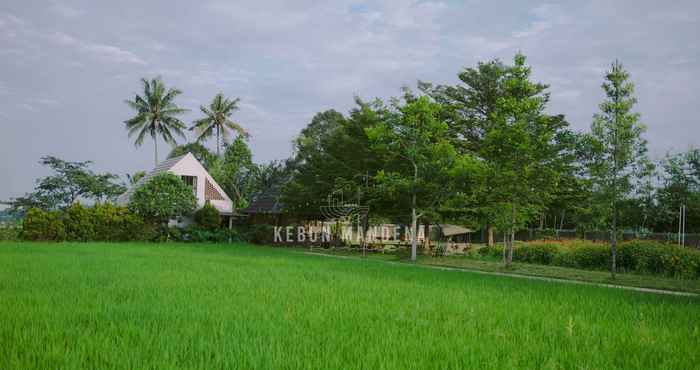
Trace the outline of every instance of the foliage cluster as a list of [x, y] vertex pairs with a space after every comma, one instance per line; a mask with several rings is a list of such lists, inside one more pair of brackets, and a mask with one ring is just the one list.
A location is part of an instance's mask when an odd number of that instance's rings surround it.
[[222, 228], [212, 229], [203, 227], [199, 225], [192, 225], [185, 227], [169, 227], [166, 239], [172, 241], [200, 243], [205, 242], [222, 243], [243, 241], [255, 244], [262, 244], [271, 245], [274, 240], [274, 226], [265, 224], [253, 224], [249, 225], [237, 225], [232, 229]]
[[35, 207], [52, 211], [64, 209], [79, 200], [85, 200], [99, 202], [111, 200], [123, 193], [126, 189], [123, 185], [116, 182], [119, 176], [109, 173], [97, 174], [90, 169], [91, 161], [77, 162], [70, 162], [51, 156], [41, 157], [40, 164], [49, 168], [53, 171], [52, 175], [37, 180], [34, 191], [23, 196], [4, 202], [10, 206], [8, 211], [13, 214], [23, 216], [30, 208]]
[[203, 229], [208, 230], [215, 230], [221, 226], [221, 218], [218, 210], [212, 205], [207, 201], [204, 206], [198, 210], [194, 212], [194, 220], [197, 225]]
[[153, 223], [162, 225], [175, 218], [185, 216], [189, 216], [196, 209], [197, 201], [192, 189], [183, 182], [181, 178], [171, 173], [165, 173], [154, 176], [146, 183], [136, 189], [131, 197], [129, 205], [129, 209], [146, 220]]
[[33, 208], [28, 211], [23, 223], [21, 234], [22, 239], [33, 241], [106, 241], [113, 242], [117, 241], [152, 240], [157, 236], [157, 230], [154, 226], [147, 223], [124, 207], [119, 207], [109, 204], [97, 204], [92, 207], [85, 207], [77, 202], [63, 212], [57, 211], [45, 211], [38, 208]]
[[171, 241], [198, 243], [219, 243], [238, 242], [242, 241], [238, 230], [234, 229], [231, 230], [223, 228], [218, 228], [214, 229], [201, 227], [196, 225], [191, 225], [183, 228], [177, 227], [172, 227], [168, 228], [167, 239]]
[[20, 234], [24, 240], [37, 241], [63, 241], [66, 237], [65, 228], [61, 219], [61, 215], [59, 211], [45, 211], [38, 208], [30, 208], [27, 212], [23, 221], [23, 228]]
[[20, 239], [21, 229], [21, 223], [17, 222], [0, 222], [0, 241], [16, 241]]

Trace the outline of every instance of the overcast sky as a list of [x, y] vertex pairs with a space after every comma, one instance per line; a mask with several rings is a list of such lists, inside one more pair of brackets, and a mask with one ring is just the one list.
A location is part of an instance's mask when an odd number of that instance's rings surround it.
[[[218, 92], [241, 99], [241, 108], [234, 118], [252, 133], [250, 142], [256, 162], [285, 158], [291, 153], [291, 140], [316, 112], [332, 108], [345, 113], [352, 107], [354, 94], [364, 98], [397, 96], [404, 85], [414, 86], [417, 80], [455, 84], [459, 70], [496, 57], [509, 62], [518, 49], [527, 55], [536, 79], [551, 85], [551, 113], [564, 113], [575, 129], [586, 130], [602, 96], [600, 86], [604, 72], [614, 58], [622, 60], [636, 84], [639, 101], [637, 108], [648, 128], [647, 136], [653, 154], [657, 156], [671, 150], [684, 150], [699, 144], [700, 88], [700, 3], [696, 1], [573, 1], [569, 2], [489, 1], [208, 1], [57, 1], [5, 0], [0, 3], [0, 175], [0, 199], [18, 196], [32, 189], [34, 179], [47, 173], [37, 162], [42, 155], [53, 155], [70, 160], [93, 160], [95, 170], [123, 174], [153, 167], [153, 147], [150, 141], [136, 150], [122, 123], [133, 114], [122, 101], [139, 92], [141, 77], [162, 76], [167, 84], [184, 90], [178, 103], [194, 111], [183, 118], [189, 123], [197, 116], [197, 106], [207, 102]], [[168, 148], [161, 144], [162, 159]]]

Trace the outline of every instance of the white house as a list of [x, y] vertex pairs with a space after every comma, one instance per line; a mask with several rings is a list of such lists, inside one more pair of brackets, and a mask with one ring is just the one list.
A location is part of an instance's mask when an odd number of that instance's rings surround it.
[[[197, 200], [198, 207], [201, 208], [207, 201], [217, 209], [226, 223], [230, 226], [233, 213], [233, 202], [195, 157], [190, 152], [188, 154], [163, 161], [154, 169], [140, 180], [125, 193], [117, 198], [117, 204], [127, 206], [134, 191], [134, 190], [144, 184], [153, 177], [159, 174], [169, 172], [181, 177], [184, 182], [192, 188]], [[190, 222], [189, 220], [177, 220], [177, 224], [186, 224]]]

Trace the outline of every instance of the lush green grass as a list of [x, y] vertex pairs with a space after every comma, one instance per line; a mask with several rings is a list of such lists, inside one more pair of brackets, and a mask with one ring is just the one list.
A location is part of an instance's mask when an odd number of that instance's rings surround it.
[[[610, 271], [585, 270], [547, 265], [543, 265], [514, 262], [511, 268], [505, 268], [502, 261], [487, 257], [479, 258], [471, 258], [463, 256], [432, 257], [419, 255], [416, 263], [425, 265], [456, 268], [472, 270], [559, 279], [580, 281], [592, 283], [676, 291], [700, 294], [700, 279], [683, 279], [631, 273], [618, 273], [616, 279], [612, 281]], [[329, 249], [315, 248], [312, 252], [323, 254], [360, 257], [361, 253], [357, 250], [339, 249]], [[405, 254], [400, 255], [390, 254], [372, 253], [366, 255], [367, 258], [395, 262], [410, 262]]]
[[0, 244], [0, 368], [207, 368], [519, 368], [695, 368], [700, 362], [700, 299], [689, 297], [666, 296], [613, 289], [428, 269], [406, 265], [390, 265], [379, 261], [338, 259], [302, 254], [297, 251], [250, 246], [102, 244]]

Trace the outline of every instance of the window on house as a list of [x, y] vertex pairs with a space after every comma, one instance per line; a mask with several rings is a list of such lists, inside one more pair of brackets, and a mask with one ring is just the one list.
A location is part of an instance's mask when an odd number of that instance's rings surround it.
[[197, 190], [197, 177], [195, 176], [181, 176], [182, 179], [184, 183], [192, 188], [195, 195], [196, 195]]

